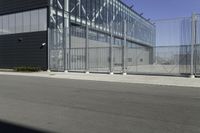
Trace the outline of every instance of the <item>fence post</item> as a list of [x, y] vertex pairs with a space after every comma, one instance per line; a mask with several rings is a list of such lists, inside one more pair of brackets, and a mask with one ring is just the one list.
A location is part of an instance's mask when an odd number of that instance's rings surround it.
[[110, 74], [113, 75], [114, 74], [113, 69], [113, 22], [111, 22], [110, 27]]
[[[68, 40], [69, 43], [68, 54], [68, 71], [72, 70], [71, 69], [71, 55], [72, 41], [72, 37], [71, 33], [72, 35], [72, 30], [71, 23], [69, 23], [69, 30], [68, 28], [69, 32], [69, 36], [68, 34], [69, 38], [69, 42]], [[70, 20], [70, 17], [69, 18]]]
[[70, 30], [68, 26], [66, 29], [65, 27], [65, 57], [64, 55], [65, 61], [65, 72], [68, 73], [70, 69], [69, 66], [69, 58], [70, 48], [69, 50], [70, 46], [70, 42], [71, 44], [70, 37], [70, 31], [68, 30]]
[[127, 33], [126, 35], [127, 30], [126, 32], [127, 24], [125, 19], [124, 21], [124, 37], [123, 50], [123, 75], [127, 75], [126, 66], [126, 52], [127, 52], [126, 48], [127, 48], [126, 44], [126, 40], [127, 36], [126, 37]]
[[67, 67], [66, 57], [67, 55], [67, 48], [66, 44], [67, 46], [66, 42], [66, 38], [67, 32], [66, 34], [67, 29], [66, 31], [65, 27], [63, 27], [63, 45], [64, 57], [63, 58], [64, 62], [63, 60], [64, 66], [64, 72], [68, 72]]
[[51, 31], [48, 27], [47, 31], [48, 33], [48, 41], [47, 39], [48, 43], [47, 41], [48, 45], [47, 44], [48, 48], [48, 52], [47, 50], [48, 54], [47, 57], [48, 55], [48, 67], [47, 72], [51, 72], [50, 68], [51, 70], [50, 65], [50, 51], [51, 53], [50, 48], [50, 44], [51, 40], [50, 42], [51, 35]]
[[89, 45], [88, 34], [89, 30], [87, 22], [86, 24], [86, 35], [85, 48], [85, 73], [88, 74], [89, 72]]
[[194, 66], [194, 49], [195, 51], [194, 47], [195, 49], [196, 37], [196, 15], [194, 12], [192, 15], [192, 30], [191, 45], [191, 72], [190, 77], [193, 78], [195, 77]]

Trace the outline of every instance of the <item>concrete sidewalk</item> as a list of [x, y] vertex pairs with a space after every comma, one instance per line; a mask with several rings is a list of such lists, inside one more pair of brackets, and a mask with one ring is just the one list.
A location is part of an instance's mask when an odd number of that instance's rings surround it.
[[117, 75], [99, 74], [93, 74], [77, 73], [73, 73], [55, 72], [47, 72], [29, 73], [10, 72], [0, 72], [0, 76], [4, 75], [8, 75], [12, 76], [16, 75], [17, 76], [28, 76], [35, 77], [54, 78], [66, 79], [85, 80], [99, 81], [114, 82], [131, 83], [144, 84], [161, 85], [174, 86], [195, 87], [200, 87], [200, 78], [193, 78], [181, 77], [163, 76], [154, 76], [136, 75]]

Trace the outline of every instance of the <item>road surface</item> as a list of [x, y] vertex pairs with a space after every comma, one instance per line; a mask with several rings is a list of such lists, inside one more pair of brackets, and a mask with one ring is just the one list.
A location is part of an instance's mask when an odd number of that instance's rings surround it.
[[70, 133], [200, 133], [200, 88], [179, 87], [136, 84], [86, 81], [63, 79], [57, 79], [16, 76], [6, 76], [0, 75], [0, 129], [17, 131], [21, 129], [26, 132], [47, 132]]

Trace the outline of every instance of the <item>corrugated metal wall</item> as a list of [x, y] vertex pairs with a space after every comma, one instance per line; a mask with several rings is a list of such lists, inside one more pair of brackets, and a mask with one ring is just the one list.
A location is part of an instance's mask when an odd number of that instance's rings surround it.
[[19, 12], [27, 10], [35, 9], [39, 8], [46, 7], [48, 6], [49, 0], [0, 0], [0, 15], [5, 14], [13, 13], [18, 12]]
[[[10, 68], [22, 66], [30, 66], [39, 67], [45, 70], [46, 70], [48, 66], [48, 61], [47, 63], [48, 58], [47, 55], [48, 50], [47, 49], [47, 44], [44, 48], [40, 48], [42, 44], [43, 43], [47, 43], [47, 31], [42, 31], [40, 32], [20, 33], [16, 34], [6, 35], [0, 35], [0, 68]], [[48, 7], [49, 3], [49, 0], [0, 0], [0, 15], [2, 15], [31, 10], [40, 8], [44, 8]]]
[[10, 68], [23, 66], [27, 66], [40, 67], [45, 70], [47, 69], [47, 46], [41, 49], [41, 44], [47, 42], [47, 32], [43, 31], [45, 32], [37, 32], [21, 34], [5, 35], [0, 36], [0, 68]]

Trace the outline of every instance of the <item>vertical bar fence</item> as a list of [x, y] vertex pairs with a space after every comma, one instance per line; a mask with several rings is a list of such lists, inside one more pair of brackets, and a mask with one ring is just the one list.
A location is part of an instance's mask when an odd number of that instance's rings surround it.
[[[199, 75], [200, 73], [200, 22], [199, 15], [195, 15], [190, 18], [186, 18], [176, 21], [172, 20], [176, 27], [180, 31], [175, 31], [176, 35], [172, 36], [166, 32], [172, 32], [169, 27], [166, 31], [163, 28], [157, 29], [157, 43], [163, 44], [158, 46], [143, 45], [137, 43], [137, 41], [131, 41], [127, 39], [129, 35], [126, 30], [126, 21], [124, 25], [124, 31], [122, 39], [114, 34], [112, 29], [110, 33], [101, 34], [96, 32], [92, 29], [87, 26], [70, 28], [69, 32], [65, 37], [69, 37], [66, 41], [65, 46], [61, 45], [60, 40], [61, 42], [59, 31], [54, 29], [49, 29], [49, 69], [53, 71], [64, 71], [65, 68], [68, 71], [97, 72], [114, 73], [142, 74], [150, 74], [173, 75], [188, 75], [192, 74]], [[166, 46], [163, 40], [169, 44]], [[170, 23], [171, 29], [175, 29], [174, 28]], [[110, 28], [115, 27], [114, 23]], [[169, 40], [169, 38], [173, 38], [173, 41]], [[163, 35], [159, 34], [162, 30]], [[164, 35], [167, 38], [163, 38]]]

